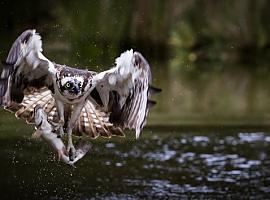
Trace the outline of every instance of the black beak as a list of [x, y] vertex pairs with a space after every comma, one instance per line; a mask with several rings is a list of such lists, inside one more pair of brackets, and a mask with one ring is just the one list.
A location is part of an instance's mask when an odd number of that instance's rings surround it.
[[77, 95], [80, 91], [80, 90], [79, 86], [75, 85], [73, 89], [73, 92]]

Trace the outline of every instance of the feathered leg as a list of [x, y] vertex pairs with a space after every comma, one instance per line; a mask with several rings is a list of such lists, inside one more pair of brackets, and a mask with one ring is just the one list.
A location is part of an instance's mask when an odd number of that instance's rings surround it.
[[56, 105], [58, 113], [59, 120], [57, 129], [59, 130], [59, 135], [62, 136], [64, 135], [63, 127], [65, 122], [64, 117], [64, 105], [60, 100], [56, 100]]
[[74, 160], [76, 155], [75, 154], [76, 150], [73, 144], [72, 137], [72, 129], [74, 128], [75, 124], [78, 119], [82, 109], [84, 105], [84, 101], [83, 103], [81, 103], [74, 105], [74, 109], [68, 122], [67, 131], [68, 138], [68, 142], [67, 151], [69, 152], [69, 156], [71, 161]]

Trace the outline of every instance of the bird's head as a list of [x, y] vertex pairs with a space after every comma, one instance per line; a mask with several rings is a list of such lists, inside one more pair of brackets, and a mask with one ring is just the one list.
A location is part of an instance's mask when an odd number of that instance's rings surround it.
[[73, 100], [71, 99], [75, 99], [83, 95], [84, 93], [84, 78], [79, 76], [68, 76], [66, 77], [62, 77], [60, 81], [60, 90], [63, 95], [67, 98]]

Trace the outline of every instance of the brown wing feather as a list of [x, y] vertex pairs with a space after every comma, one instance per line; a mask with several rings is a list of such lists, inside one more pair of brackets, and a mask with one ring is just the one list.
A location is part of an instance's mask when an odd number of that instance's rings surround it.
[[22, 103], [19, 105], [21, 105], [20, 109], [19, 109], [15, 112], [15, 116], [18, 118], [20, 118], [25, 119], [27, 123], [33, 123], [33, 116], [32, 114], [36, 105], [40, 105], [41, 106], [46, 110], [46, 108], [50, 105], [51, 107], [51, 101], [54, 100], [51, 94], [50, 90], [49, 90], [46, 88], [42, 88], [38, 90], [37, 89], [29, 88], [28, 89], [24, 91], [24, 97]]

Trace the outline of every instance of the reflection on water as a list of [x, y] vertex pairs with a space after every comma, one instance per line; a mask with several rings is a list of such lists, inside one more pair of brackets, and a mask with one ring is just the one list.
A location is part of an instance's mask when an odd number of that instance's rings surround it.
[[270, 192], [270, 134], [266, 132], [240, 133], [233, 131], [211, 132], [203, 133], [174, 131], [170, 132], [151, 132], [145, 131], [143, 137], [137, 141], [132, 137], [108, 140], [99, 139], [93, 141], [93, 149], [83, 160], [79, 162], [76, 170], [54, 160], [54, 156], [50, 152], [46, 144], [17, 136], [12, 139], [0, 139], [1, 154], [0, 181], [1, 188], [6, 191], [1, 197], [6, 198], [14, 198], [19, 196], [23, 199], [33, 198], [50, 199], [88, 199], [93, 198], [102, 199], [136, 199], [145, 198], [168, 199], [189, 198], [198, 198], [217, 199], [226, 197], [235, 199], [244, 198], [253, 198], [258, 199], [267, 198]]

